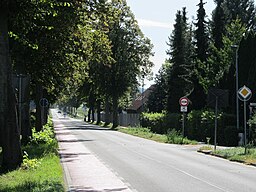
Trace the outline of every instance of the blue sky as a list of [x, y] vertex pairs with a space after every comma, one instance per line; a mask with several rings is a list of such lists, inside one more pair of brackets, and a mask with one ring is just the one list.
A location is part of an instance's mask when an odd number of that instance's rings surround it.
[[[187, 16], [191, 22], [196, 17], [198, 6], [196, 6], [201, 0], [127, 0], [128, 7], [130, 5], [131, 10], [134, 14], [139, 24], [140, 28], [147, 38], [148, 37], [150, 39], [154, 46], [153, 52], [155, 53], [155, 56], [151, 59], [155, 65], [153, 69], [154, 74], [157, 73], [162, 64], [167, 57], [166, 52], [168, 48], [166, 44], [170, 35], [172, 31], [175, 20], [175, 16], [178, 10], [182, 10], [183, 7], [186, 7], [187, 12]], [[211, 18], [212, 11], [215, 7], [215, 3], [211, 0], [204, 0], [204, 2], [208, 2], [204, 6], [209, 19]], [[146, 80], [145, 83], [146, 83], [145, 87], [149, 87], [154, 81], [150, 82]]]

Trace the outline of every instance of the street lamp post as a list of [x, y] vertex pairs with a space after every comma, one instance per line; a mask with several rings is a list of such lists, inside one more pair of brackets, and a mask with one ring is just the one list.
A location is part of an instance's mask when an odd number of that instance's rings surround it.
[[235, 72], [236, 76], [236, 126], [238, 130], [239, 128], [239, 105], [238, 92], [238, 88], [239, 90], [238, 85], [238, 45], [232, 45], [231, 47], [236, 49], [236, 57], [235, 62], [236, 74]]

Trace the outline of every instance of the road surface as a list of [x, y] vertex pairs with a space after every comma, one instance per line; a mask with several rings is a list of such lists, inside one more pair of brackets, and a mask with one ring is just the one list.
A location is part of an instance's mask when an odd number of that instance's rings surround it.
[[119, 178], [130, 187], [132, 191], [143, 192], [233, 192], [256, 192], [256, 168], [238, 163], [232, 162], [219, 158], [202, 154], [196, 152], [196, 147], [190, 146], [181, 146], [177, 145], [163, 144], [114, 131], [85, 123], [80, 120], [66, 118], [61, 121], [66, 130], [68, 130], [70, 135], [87, 148]]

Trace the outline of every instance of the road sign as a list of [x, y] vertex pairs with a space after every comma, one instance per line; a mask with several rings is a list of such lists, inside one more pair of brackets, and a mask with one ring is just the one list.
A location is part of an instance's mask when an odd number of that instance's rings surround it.
[[39, 103], [41, 107], [47, 107], [49, 103], [47, 99], [46, 98], [42, 98], [42, 100], [41, 98]]
[[187, 106], [181, 106], [180, 110], [182, 111], [180, 112], [187, 112]]
[[238, 92], [239, 99], [243, 101], [248, 101], [251, 97], [252, 93], [250, 89], [244, 85], [244, 86], [239, 89]]
[[181, 97], [179, 101], [180, 106], [188, 106], [189, 102], [188, 98], [184, 97]]

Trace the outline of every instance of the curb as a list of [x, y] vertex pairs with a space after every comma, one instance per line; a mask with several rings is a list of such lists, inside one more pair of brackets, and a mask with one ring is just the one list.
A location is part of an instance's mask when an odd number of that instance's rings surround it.
[[198, 150], [197, 152], [205, 154], [205, 155], [209, 155], [220, 158], [233, 162], [241, 163], [245, 165], [248, 165], [256, 167], [256, 163], [246, 163], [245, 161], [239, 160], [230, 160], [226, 158], [223, 156], [217, 154], [213, 154], [212, 151], [213, 150]]

